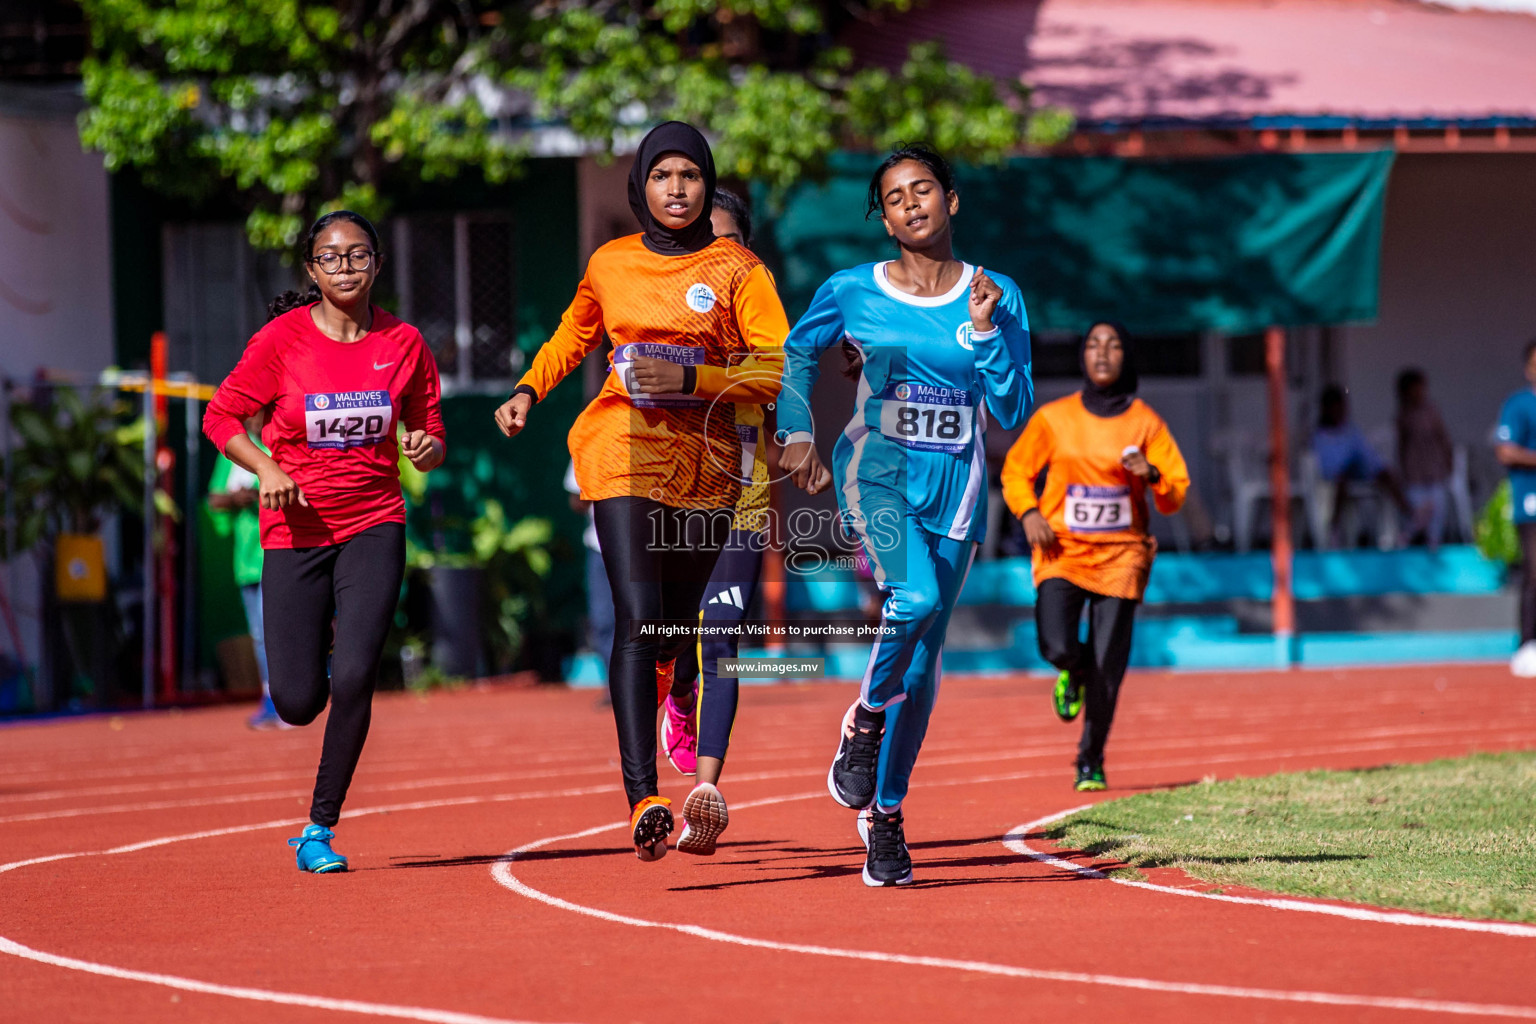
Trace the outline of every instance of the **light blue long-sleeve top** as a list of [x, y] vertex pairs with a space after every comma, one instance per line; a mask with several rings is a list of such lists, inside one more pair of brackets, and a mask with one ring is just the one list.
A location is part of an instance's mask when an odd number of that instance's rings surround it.
[[903, 293], [888, 280], [886, 263], [872, 263], [837, 272], [823, 284], [785, 342], [786, 362], [778, 410], [780, 437], [785, 443], [812, 439], [814, 428], [808, 399], [819, 375], [820, 352], [846, 338], [865, 356], [854, 411], [836, 444], [832, 464], [839, 505], [845, 516], [868, 515], [871, 506], [903, 505], [925, 530], [956, 540], [980, 541], [985, 533], [987, 482], [984, 435], [989, 416], [1008, 430], [1025, 422], [1034, 404], [1028, 319], [1020, 291], [1011, 278], [987, 271], [1004, 292], [992, 317], [994, 331], [976, 334], [969, 315], [970, 283], [976, 268], [964, 264], [958, 284], [945, 295], [926, 298]]

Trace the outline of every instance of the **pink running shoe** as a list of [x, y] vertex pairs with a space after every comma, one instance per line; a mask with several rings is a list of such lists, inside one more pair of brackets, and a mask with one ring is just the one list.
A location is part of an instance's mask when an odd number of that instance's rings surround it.
[[663, 718], [661, 732], [662, 747], [668, 760], [679, 773], [685, 776], [694, 776], [697, 770], [697, 725], [694, 713], [683, 713], [670, 694], [663, 700]]

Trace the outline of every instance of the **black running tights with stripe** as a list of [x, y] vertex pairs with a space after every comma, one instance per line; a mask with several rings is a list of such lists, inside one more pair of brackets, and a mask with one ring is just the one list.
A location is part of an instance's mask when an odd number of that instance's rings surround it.
[[405, 561], [404, 528], [400, 523], [388, 523], [369, 528], [339, 544], [297, 549], [274, 549], [265, 551], [262, 580], [262, 599], [272, 700], [280, 717], [291, 725], [309, 725], [331, 703], [309, 818], [317, 825], [335, 827], [369, 730], [372, 700], [383, 647], [398, 602]]
[[[1099, 595], [1058, 577], [1042, 581], [1037, 591], [1036, 618], [1041, 655], [1059, 670], [1068, 670], [1083, 687], [1084, 719], [1077, 764], [1101, 767], [1121, 685], [1128, 663], [1137, 601]], [[1088, 626], [1086, 643], [1080, 639], [1080, 623], [1086, 605]]]
[[740, 650], [738, 630], [753, 602], [759, 585], [766, 537], [762, 531], [733, 530], [711, 575], [699, 616], [704, 627], [699, 643], [679, 657], [675, 667], [673, 692], [686, 705], [688, 692], [695, 691], [699, 701], [697, 755], [725, 760], [739, 699], [739, 679], [734, 676], [721, 677], [718, 673], [719, 659], [737, 659]]
[[[614, 645], [610, 660], [609, 685], [616, 723], [624, 785], [631, 806], [658, 792], [656, 764], [656, 662], [674, 659], [695, 645], [699, 605], [733, 519], [733, 509], [704, 510], [675, 508], [645, 498], [619, 497], [595, 501], [592, 512], [615, 604]], [[658, 635], [654, 627], [664, 624], [676, 627], [669, 635]]]

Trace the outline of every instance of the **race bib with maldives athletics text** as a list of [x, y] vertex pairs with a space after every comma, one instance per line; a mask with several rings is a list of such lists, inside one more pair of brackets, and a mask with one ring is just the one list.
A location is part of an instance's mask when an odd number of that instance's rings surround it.
[[392, 426], [393, 412], [391, 397], [387, 390], [305, 394], [305, 420], [308, 446], [313, 449], [342, 449], [376, 444], [388, 437]]

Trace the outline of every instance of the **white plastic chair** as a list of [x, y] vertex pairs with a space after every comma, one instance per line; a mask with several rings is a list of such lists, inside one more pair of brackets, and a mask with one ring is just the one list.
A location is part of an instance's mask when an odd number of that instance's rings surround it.
[[[1379, 549], [1388, 550], [1396, 546], [1400, 530], [1396, 510], [1374, 481], [1349, 481], [1345, 490], [1349, 504], [1340, 523], [1342, 535], [1349, 538], [1357, 537], [1362, 521], [1370, 525], [1372, 537]], [[1331, 526], [1337, 489], [1333, 483], [1323, 478], [1315, 452], [1309, 447], [1300, 456], [1302, 484], [1313, 546], [1321, 551], [1332, 547]], [[1366, 508], [1375, 513], [1369, 520], [1364, 514]]]
[[1464, 543], [1472, 543], [1474, 538], [1474, 509], [1470, 486], [1469, 454], [1466, 445], [1456, 443], [1453, 447], [1453, 459], [1452, 474], [1448, 484], [1453, 514], [1459, 533], [1459, 539]]
[[[1232, 501], [1233, 537], [1235, 549], [1241, 553], [1251, 550], [1255, 523], [1260, 505], [1274, 499], [1268, 471], [1268, 456], [1246, 435], [1234, 432], [1228, 435], [1220, 446], [1224, 460]], [[1290, 486], [1293, 501], [1300, 500], [1310, 509], [1306, 492], [1293, 477]]]

